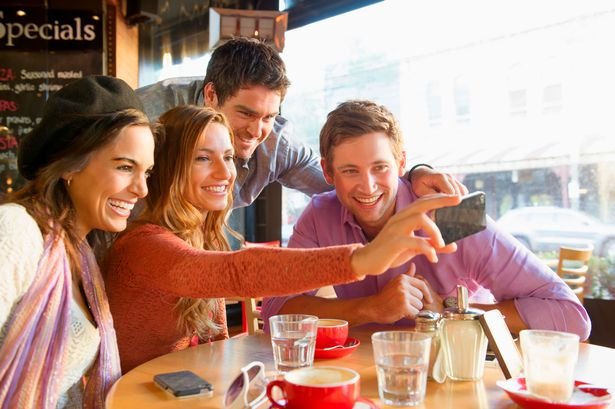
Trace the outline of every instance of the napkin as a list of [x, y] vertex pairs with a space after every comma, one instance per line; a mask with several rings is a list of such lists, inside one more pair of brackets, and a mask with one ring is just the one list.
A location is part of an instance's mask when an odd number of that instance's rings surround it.
[[433, 366], [431, 375], [432, 379], [439, 383], [444, 383], [447, 377], [446, 373], [444, 352], [444, 348], [440, 348], [437, 355]]

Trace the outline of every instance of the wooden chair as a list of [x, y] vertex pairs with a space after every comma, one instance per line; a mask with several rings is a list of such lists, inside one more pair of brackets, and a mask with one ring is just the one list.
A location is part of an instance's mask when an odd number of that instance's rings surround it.
[[241, 332], [235, 333], [233, 336], [251, 335], [257, 333], [262, 328], [263, 324], [261, 316], [261, 307], [260, 305], [261, 299], [259, 298], [237, 297], [228, 297], [226, 300], [227, 304], [234, 303], [238, 303], [241, 307], [241, 313], [242, 319]]
[[581, 249], [561, 247], [559, 253], [559, 258], [557, 268], [557, 273], [572, 290], [577, 296], [581, 302], [583, 302], [584, 296], [584, 289], [587, 276], [589, 260], [591, 258], [593, 251], [593, 247]]
[[242, 329], [250, 335], [260, 332], [263, 324], [261, 313], [260, 301], [255, 298], [244, 298], [242, 301], [243, 326]]
[[[252, 335], [261, 330], [264, 324], [262, 320], [260, 303], [261, 305], [262, 298], [241, 298], [243, 321], [242, 330], [248, 333], [248, 335]], [[258, 247], [280, 247], [280, 240], [273, 240], [275, 241], [257, 243], [245, 241], [244, 246], [245, 248]]]

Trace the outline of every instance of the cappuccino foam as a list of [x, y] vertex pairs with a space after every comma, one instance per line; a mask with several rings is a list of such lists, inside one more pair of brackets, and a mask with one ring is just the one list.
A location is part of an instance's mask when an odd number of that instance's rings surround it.
[[345, 383], [352, 380], [357, 375], [353, 372], [339, 368], [324, 368], [315, 367], [292, 371], [285, 376], [286, 380], [294, 384], [313, 386], [333, 385]]
[[319, 319], [317, 325], [320, 327], [332, 327], [343, 326], [347, 325], [347, 322], [343, 320], [335, 319]]

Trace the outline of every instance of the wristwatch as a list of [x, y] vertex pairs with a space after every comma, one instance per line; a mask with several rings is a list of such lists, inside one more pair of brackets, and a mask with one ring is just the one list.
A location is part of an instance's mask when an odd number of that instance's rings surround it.
[[457, 301], [457, 297], [453, 296], [448, 296], [450, 297], [446, 297], [443, 301], [443, 304], [445, 308], [456, 308], [458, 305]]

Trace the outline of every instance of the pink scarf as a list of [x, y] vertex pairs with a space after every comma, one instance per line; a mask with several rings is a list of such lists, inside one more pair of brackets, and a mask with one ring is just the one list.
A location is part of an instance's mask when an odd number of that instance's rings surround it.
[[[32, 407], [50, 409], [56, 408], [60, 393], [59, 389], [66, 365], [66, 347], [70, 325], [70, 304], [72, 300], [72, 279], [65, 247], [62, 239], [51, 233], [45, 239], [44, 251], [38, 265], [37, 272], [33, 282], [17, 306], [3, 343], [0, 347], [0, 404], [1, 408]], [[108, 390], [121, 374], [116, 337], [102, 278], [90, 246], [84, 245], [81, 249], [83, 270], [82, 279], [86, 297], [99, 330], [101, 341], [98, 358], [88, 376], [83, 404], [84, 408], [104, 408], [104, 399]]]

